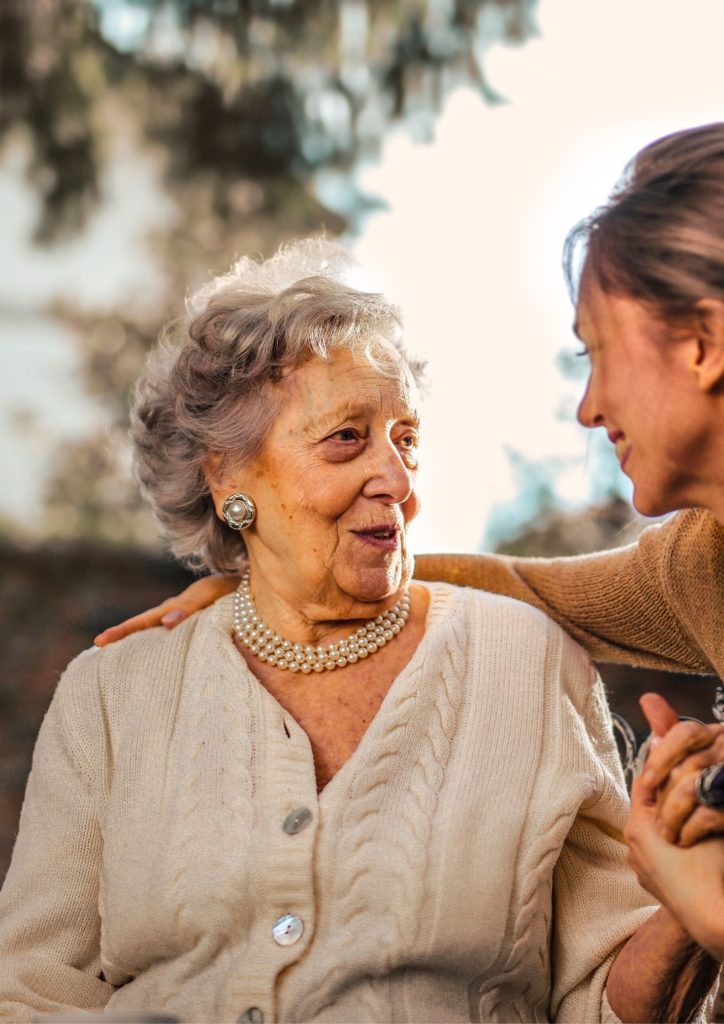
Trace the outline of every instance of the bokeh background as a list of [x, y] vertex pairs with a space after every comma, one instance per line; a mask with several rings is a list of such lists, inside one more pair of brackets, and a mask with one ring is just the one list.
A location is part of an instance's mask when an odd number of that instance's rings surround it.
[[[269, 256], [283, 240], [321, 230], [354, 248], [374, 284], [391, 291], [405, 307], [409, 345], [430, 362], [421, 487], [424, 509], [412, 538], [417, 551], [495, 549], [535, 554], [574, 553], [629, 542], [642, 526], [628, 505], [629, 490], [603, 440], [585, 436], [573, 418], [585, 368], [574, 357], [570, 306], [559, 269], [566, 229], [604, 199], [627, 160], [641, 145], [669, 131], [724, 116], [724, 2], [716, 0], [404, 0], [4, 0], [0, 7], [0, 419], [2, 426], [0, 520], [0, 879], [8, 862], [35, 735], [61, 669], [100, 629], [173, 593], [189, 579], [169, 558], [131, 477], [126, 431], [129, 390], [164, 319], [178, 310], [185, 294], [246, 252]], [[711, 680], [680, 680], [608, 669], [614, 704], [641, 730], [633, 698], [651, 685], [675, 694], [682, 712], [708, 717]]]

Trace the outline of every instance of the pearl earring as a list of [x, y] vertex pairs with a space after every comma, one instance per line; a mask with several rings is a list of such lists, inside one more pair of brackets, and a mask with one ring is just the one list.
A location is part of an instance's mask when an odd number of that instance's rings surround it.
[[239, 531], [246, 529], [255, 521], [257, 511], [255, 503], [246, 493], [236, 492], [225, 499], [222, 509], [223, 517], [226, 523], [231, 529]]

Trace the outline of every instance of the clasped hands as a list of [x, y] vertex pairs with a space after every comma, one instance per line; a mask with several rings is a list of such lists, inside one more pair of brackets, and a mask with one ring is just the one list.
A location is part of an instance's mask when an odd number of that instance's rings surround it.
[[703, 768], [724, 762], [724, 725], [682, 721], [665, 699], [656, 694], [646, 694], [640, 702], [653, 733], [650, 751], [643, 770], [632, 786], [631, 809], [624, 835], [629, 848], [628, 861], [641, 883], [678, 921], [696, 940], [718, 959], [724, 958], [724, 810], [702, 805], [697, 798], [696, 783]]

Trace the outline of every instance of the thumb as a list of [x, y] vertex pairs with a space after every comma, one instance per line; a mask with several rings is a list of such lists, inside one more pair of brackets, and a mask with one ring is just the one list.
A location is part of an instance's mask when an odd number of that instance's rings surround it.
[[646, 693], [640, 699], [640, 704], [654, 737], [662, 737], [680, 720], [677, 713], [667, 700], [657, 693]]
[[656, 798], [656, 787], [648, 784], [644, 781], [642, 776], [638, 776], [632, 782], [630, 795], [631, 803], [630, 817], [635, 822], [654, 821], [657, 815]]

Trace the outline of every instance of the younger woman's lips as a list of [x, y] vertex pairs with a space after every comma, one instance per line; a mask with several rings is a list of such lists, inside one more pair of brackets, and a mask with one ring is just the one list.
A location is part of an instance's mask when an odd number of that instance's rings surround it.
[[631, 447], [624, 439], [623, 435], [619, 435], [615, 443], [616, 453], [622, 470], [631, 452]]

